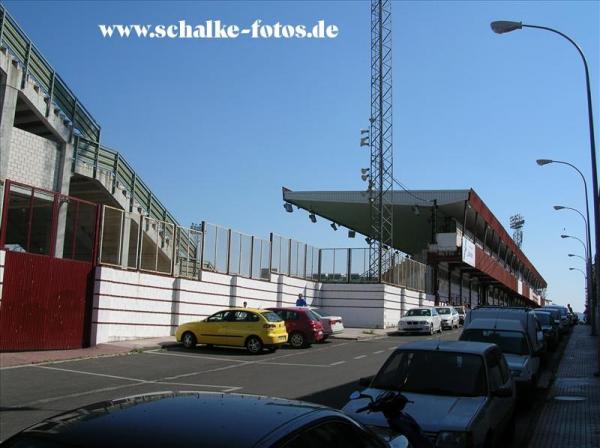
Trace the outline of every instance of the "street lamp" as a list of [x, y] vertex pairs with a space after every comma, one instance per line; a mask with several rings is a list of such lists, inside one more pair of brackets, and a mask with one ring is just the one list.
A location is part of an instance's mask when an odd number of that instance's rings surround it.
[[[581, 171], [574, 165], [568, 162], [549, 159], [539, 159], [535, 162], [540, 166], [543, 166], [554, 163], [568, 166], [577, 172], [580, 176], [583, 182], [584, 188], [586, 207], [586, 218], [584, 218], [586, 225], [587, 247], [588, 248], [586, 256], [588, 257], [588, 261], [586, 269], [588, 270], [588, 295], [590, 303], [588, 303], [588, 308], [595, 311], [597, 304], [598, 291], [593, 287], [594, 279], [592, 272], [592, 256], [591, 233], [591, 226], [589, 210], [588, 189], [585, 177]], [[591, 335], [596, 335], [596, 312], [590, 312]], [[555, 206], [555, 210], [559, 210], [567, 207]], [[570, 209], [576, 211], [581, 215], [581, 214], [578, 210]]]
[[587, 254], [587, 251], [585, 243], [579, 238], [575, 236], [565, 234], [561, 234], [560, 237], [564, 239], [571, 238], [576, 240], [579, 241], [582, 245], [586, 254]]
[[596, 153], [591, 90], [589, 71], [587, 61], [583, 52], [577, 43], [565, 34], [557, 30], [547, 27], [535, 25], [528, 25], [521, 22], [507, 21], [498, 21], [490, 23], [492, 30], [496, 33], [501, 34], [524, 28], [530, 28], [548, 31], [556, 34], [562, 37], [571, 43], [576, 49], [581, 57], [584, 66], [586, 83], [590, 148], [592, 177], [594, 214], [595, 232], [595, 278], [596, 282], [592, 314], [592, 331], [595, 331], [594, 327], [597, 311], [597, 301], [600, 284], [600, 193], [598, 187], [598, 179], [596, 159]]
[[568, 254], [568, 257], [575, 257], [579, 258], [585, 262], [583, 263], [587, 263], [587, 260], [583, 257], [579, 255], [575, 254]]

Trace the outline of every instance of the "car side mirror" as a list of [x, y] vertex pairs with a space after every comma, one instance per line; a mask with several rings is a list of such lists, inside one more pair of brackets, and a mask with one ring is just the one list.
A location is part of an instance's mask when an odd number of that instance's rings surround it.
[[366, 387], [370, 386], [371, 383], [374, 377], [375, 376], [368, 376], [370, 377], [366, 377], [360, 378], [358, 382], [360, 387]]
[[511, 397], [513, 393], [512, 388], [508, 387], [501, 387], [493, 391], [492, 395], [501, 398], [506, 398]]

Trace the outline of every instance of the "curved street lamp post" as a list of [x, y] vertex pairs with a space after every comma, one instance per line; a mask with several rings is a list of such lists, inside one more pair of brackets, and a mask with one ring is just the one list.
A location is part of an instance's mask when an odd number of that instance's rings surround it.
[[555, 29], [543, 26], [524, 24], [522, 22], [506, 21], [496, 21], [491, 23], [491, 27], [494, 32], [500, 34], [510, 32], [524, 28], [530, 28], [548, 31], [563, 37], [575, 47], [582, 59], [585, 72], [587, 99], [589, 132], [591, 163], [594, 213], [595, 233], [595, 285], [593, 309], [591, 313], [594, 317], [593, 322], [597, 316], [597, 297], [599, 296], [600, 280], [600, 199], [599, 195], [596, 156], [594, 125], [592, 103], [591, 87], [588, 64], [583, 51], [575, 41], [565, 34]]

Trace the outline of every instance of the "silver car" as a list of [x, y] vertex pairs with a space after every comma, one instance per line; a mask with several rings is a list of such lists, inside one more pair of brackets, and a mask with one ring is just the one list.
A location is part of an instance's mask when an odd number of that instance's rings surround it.
[[[403, 410], [411, 415], [436, 447], [469, 447], [510, 446], [510, 442], [501, 444], [501, 439], [508, 438], [513, 431], [516, 398], [515, 385], [505, 360], [498, 346], [487, 343], [455, 341], [419, 341], [400, 346], [391, 355], [374, 378], [360, 380], [367, 388], [361, 393], [375, 397], [387, 390], [400, 390], [410, 401]], [[367, 398], [349, 401], [342, 410], [355, 419], [377, 431], [389, 431], [387, 422], [382, 415], [357, 413], [356, 410], [366, 405]]]
[[452, 329], [459, 328], [460, 323], [460, 319], [459, 314], [455, 308], [450, 306], [442, 306], [438, 307], [435, 307], [441, 319], [441, 324], [443, 329]]

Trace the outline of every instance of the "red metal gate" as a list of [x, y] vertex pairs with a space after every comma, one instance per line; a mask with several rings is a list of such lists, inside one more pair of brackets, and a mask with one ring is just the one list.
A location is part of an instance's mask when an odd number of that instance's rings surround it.
[[0, 304], [0, 351], [63, 349], [79, 348], [89, 345], [94, 266], [97, 256], [97, 241], [99, 217], [99, 209], [96, 204], [72, 197], [6, 180], [5, 184], [0, 248], [6, 249], [3, 274], [2, 297]]
[[92, 263], [54, 258], [35, 254], [7, 251], [5, 256], [4, 277], [0, 317], [0, 351], [63, 349], [80, 348], [89, 344], [91, 286], [93, 285], [93, 267]]

